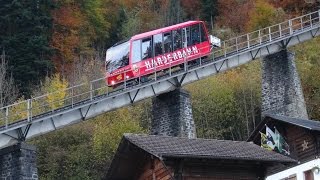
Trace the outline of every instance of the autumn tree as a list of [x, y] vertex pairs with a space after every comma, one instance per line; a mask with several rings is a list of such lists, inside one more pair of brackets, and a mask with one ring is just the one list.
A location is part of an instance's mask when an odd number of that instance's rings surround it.
[[75, 69], [75, 64], [80, 63], [78, 59], [103, 59], [106, 48], [106, 44], [108, 44], [108, 38], [110, 38], [110, 33], [111, 25], [114, 21], [114, 12], [117, 6], [112, 6], [117, 3], [113, 0], [94, 0], [90, 1], [74, 0], [69, 1], [65, 0], [55, 0], [56, 8], [51, 13], [53, 17], [53, 35], [51, 45], [55, 50], [53, 60], [57, 69], [63, 76], [73, 76], [73, 69]]
[[283, 8], [285, 11], [294, 15], [304, 14], [308, 12], [317, 10], [320, 4], [320, 2], [317, 0], [269, 0], [269, 2], [276, 6], [278, 8]]
[[249, 18], [249, 11], [254, 8], [254, 0], [239, 1], [237, 0], [218, 0], [218, 3], [219, 15], [216, 19], [216, 23], [218, 27], [225, 29], [228, 28], [232, 29], [232, 31], [237, 33], [244, 32], [245, 32], [246, 28], [246, 24]]
[[202, 10], [202, 1], [196, 0], [181, 0], [181, 5], [184, 10], [185, 14], [185, 18], [189, 20], [194, 20], [199, 19], [201, 18]]
[[276, 24], [282, 22], [285, 18], [285, 14], [281, 8], [277, 9], [274, 7], [269, 3], [263, 0], [257, 0], [254, 5], [255, 5], [255, 8], [251, 9], [249, 12], [250, 17], [248, 22], [247, 23], [246, 28], [247, 26], [247, 31], [251, 31], [259, 29]]

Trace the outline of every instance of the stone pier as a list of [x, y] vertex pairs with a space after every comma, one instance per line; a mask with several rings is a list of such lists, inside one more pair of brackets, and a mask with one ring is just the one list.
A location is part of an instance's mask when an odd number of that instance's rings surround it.
[[306, 107], [302, 90], [299, 76], [296, 68], [295, 61], [294, 62], [295, 57], [294, 53], [284, 50], [277, 53], [264, 57], [262, 61], [262, 113], [269, 113], [297, 118], [309, 119], [308, 118]]
[[184, 90], [180, 88], [171, 92], [165, 93], [153, 98], [152, 103], [152, 112], [151, 135], [162, 135], [178, 137], [196, 138], [196, 133], [195, 126], [193, 118], [191, 103], [190, 97], [189, 93]]
[[19, 144], [14, 145], [0, 150], [0, 180], [38, 180], [38, 173], [36, 163], [36, 149], [34, 146], [23, 143], [19, 143]]

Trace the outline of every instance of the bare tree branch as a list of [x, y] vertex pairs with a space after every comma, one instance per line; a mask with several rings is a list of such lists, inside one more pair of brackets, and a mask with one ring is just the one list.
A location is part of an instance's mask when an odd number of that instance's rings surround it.
[[15, 86], [14, 81], [12, 74], [9, 74], [8, 71], [8, 63], [6, 60], [6, 55], [4, 50], [3, 49], [0, 58], [1, 56], [0, 71], [0, 107], [2, 107], [12, 103], [17, 99], [19, 94], [18, 93], [17, 87]]

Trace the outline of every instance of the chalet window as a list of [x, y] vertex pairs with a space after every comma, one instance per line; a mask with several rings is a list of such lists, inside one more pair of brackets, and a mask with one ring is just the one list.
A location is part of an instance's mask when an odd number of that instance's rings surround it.
[[176, 30], [174, 30], [172, 31], [173, 41], [173, 50], [175, 51], [182, 48], [182, 30], [180, 29]]
[[163, 39], [164, 48], [164, 52], [167, 53], [172, 52], [172, 42], [171, 33], [165, 33]]
[[141, 59], [141, 40], [135, 40], [137, 41], [133, 41], [132, 46], [132, 63], [135, 63], [141, 61], [142, 57]]
[[314, 180], [314, 176], [312, 170], [309, 170], [304, 172], [305, 180]]
[[156, 34], [158, 35], [154, 35], [154, 51], [155, 55], [153, 56], [157, 56], [162, 54], [163, 53], [162, 40], [162, 34]]
[[297, 178], [295, 174], [293, 175], [289, 175], [291, 176], [281, 179], [282, 180], [297, 180]]
[[151, 38], [145, 38], [147, 39], [143, 39], [142, 42], [142, 59], [144, 60], [152, 57], [152, 43]]

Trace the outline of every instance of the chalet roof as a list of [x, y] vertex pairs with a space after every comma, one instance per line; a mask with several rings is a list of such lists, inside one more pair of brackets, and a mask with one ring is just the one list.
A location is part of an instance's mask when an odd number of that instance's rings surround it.
[[213, 162], [222, 160], [223, 162], [236, 161], [248, 164], [264, 164], [259, 168], [270, 167], [277, 163], [295, 163], [298, 161], [282, 155], [265, 149], [252, 143], [241, 141], [220, 140], [210, 139], [200, 139], [202, 138], [191, 139], [175, 137], [148, 135], [125, 134], [122, 139], [106, 176], [105, 179], [121, 180], [134, 179], [145, 165], [149, 162], [151, 157], [155, 157], [164, 162], [170, 160], [182, 159], [207, 160], [203, 162]]
[[239, 160], [267, 161], [278, 162], [295, 162], [295, 160], [271, 151], [266, 150], [255, 144], [242, 141], [219, 140], [213, 139], [202, 139], [200, 138], [192, 139], [177, 137], [147, 135], [125, 134], [124, 136], [127, 140], [149, 153], [159, 158], [167, 157], [196, 158], [220, 159]]
[[310, 120], [298, 118], [294, 118], [286, 116], [271, 114], [265, 114], [263, 120], [262, 120], [251, 134], [247, 141], [251, 141], [255, 139], [255, 138], [259, 133], [264, 126], [266, 124], [271, 120], [286, 123], [304, 128], [309, 130], [316, 131], [320, 131], [320, 122], [315, 120]]
[[274, 119], [280, 121], [294, 125], [311, 130], [320, 131], [320, 123], [319, 121], [303, 119], [298, 118], [294, 118], [286, 116], [277, 115], [273, 114], [267, 114], [266, 116]]

